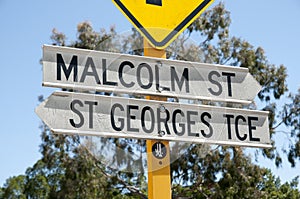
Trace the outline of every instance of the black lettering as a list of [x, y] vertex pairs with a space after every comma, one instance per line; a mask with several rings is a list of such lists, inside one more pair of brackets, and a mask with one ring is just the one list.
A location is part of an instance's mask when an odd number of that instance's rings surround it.
[[139, 132], [139, 129], [135, 128], [132, 128], [131, 125], [131, 120], [135, 120], [136, 118], [136, 116], [131, 114], [131, 110], [138, 110], [139, 108], [138, 106], [132, 105], [127, 105], [127, 130], [133, 132]]
[[228, 135], [228, 139], [232, 140], [230, 139], [232, 139], [231, 124], [231, 119], [235, 118], [234, 117], [233, 115], [225, 114], [224, 117], [226, 117], [227, 121]]
[[93, 106], [99, 105], [97, 104], [99, 103], [92, 101], [85, 101], [85, 104], [89, 105], [89, 128], [92, 129], [93, 127]]
[[180, 91], [182, 91], [182, 88], [185, 81], [185, 85], [186, 93], [187, 93], [191, 92], [189, 90], [189, 73], [188, 68], [185, 68], [181, 77], [179, 81], [179, 77], [178, 77], [176, 72], [175, 67], [171, 67], [170, 70], [171, 68], [171, 85], [172, 91], [175, 91], [175, 83], [176, 81], [178, 88], [179, 86]]
[[191, 116], [197, 116], [198, 114], [197, 112], [193, 111], [187, 111], [187, 124], [188, 136], [197, 137], [199, 137], [199, 133], [193, 133], [192, 131], [192, 127], [190, 126], [195, 125], [196, 122], [192, 120], [191, 121]]
[[107, 68], [106, 59], [102, 59], [102, 63], [103, 75], [103, 85], [117, 86], [117, 82], [112, 82], [107, 80]]
[[235, 77], [235, 73], [222, 72], [222, 75], [227, 77], [228, 91], [228, 96], [232, 97], [232, 87], [231, 82], [232, 84], [231, 77]]
[[73, 81], [76, 82], [78, 81], [78, 57], [74, 55], [71, 60], [70, 64], [68, 68], [66, 67], [65, 63], [61, 54], [57, 53], [57, 80], [61, 80], [61, 69], [63, 69], [64, 74], [66, 78], [66, 80], [69, 80], [70, 75], [73, 70]]
[[70, 105], [70, 107], [71, 111], [78, 115], [79, 119], [79, 122], [77, 123], [75, 123], [74, 119], [69, 119], [70, 124], [75, 128], [81, 128], [83, 126], [84, 122], [84, 118], [82, 113], [77, 109], [76, 109], [75, 105], [80, 105], [78, 106], [83, 107], [83, 103], [79, 100], [73, 100]]
[[129, 88], [133, 87], [136, 84], [133, 82], [127, 83], [124, 81], [123, 74], [125, 66], [129, 66], [130, 68], [134, 68], [134, 66], [131, 62], [127, 61], [123, 61], [125, 62], [122, 62], [120, 66], [118, 71], [119, 77], [119, 79], [121, 83], [124, 87]]
[[[142, 109], [142, 113], [140, 114], [142, 114], [141, 118], [142, 126], [143, 131], [147, 133], [152, 133], [154, 129], [155, 119], [154, 112], [152, 108], [148, 106], [147, 106]], [[145, 117], [147, 110], [150, 114], [150, 117], [149, 121], [151, 124], [150, 129], [147, 129], [146, 126], [145, 121]]]
[[213, 75], [214, 76], [220, 77], [220, 74], [216, 71], [211, 71], [208, 76], [208, 78], [210, 82], [218, 87], [218, 89], [219, 90], [215, 91], [211, 88], [208, 89], [211, 94], [217, 96], [222, 95], [220, 94], [224, 91], [222, 91], [222, 87], [220, 83], [217, 81], [213, 79]]
[[[87, 75], [88, 76], [93, 76], [97, 84], [101, 84], [99, 77], [97, 73], [95, 65], [93, 59], [90, 57], [88, 57], [87, 60], [84, 70], [81, 77], [80, 82], [84, 82]], [[93, 69], [92, 70], [90, 73], [89, 68]]]
[[[143, 63], [139, 64], [139, 65], [137, 69], [137, 81], [140, 87], [144, 89], [148, 89], [152, 87], [153, 83], [153, 72], [151, 68], [148, 64], [144, 63]], [[142, 79], [143, 75], [142, 77], [142, 70], [144, 67], [147, 71], [148, 69], [149, 79], [148, 84], [143, 84]]]
[[249, 116], [248, 119], [249, 136], [250, 141], [255, 141], [259, 142], [260, 140], [260, 138], [257, 138], [253, 137], [252, 130], [256, 130], [256, 127], [254, 126], [252, 126], [252, 121], [258, 121], [258, 117], [253, 117]]
[[124, 119], [122, 118], [118, 118], [118, 122], [120, 123], [119, 127], [117, 127], [115, 121], [114, 116], [115, 118], [115, 112], [116, 108], [120, 109], [120, 111], [124, 111], [124, 107], [120, 104], [116, 103], [118, 104], [115, 104], [112, 106], [110, 115], [111, 119], [111, 124], [114, 130], [117, 131], [122, 131], [124, 128]]
[[181, 131], [178, 131], [176, 125], [176, 119], [178, 114], [180, 114], [182, 118], [183, 116], [184, 118], [184, 113], [180, 110], [178, 109], [173, 112], [172, 121], [173, 129], [176, 135], [181, 136], [185, 134], [185, 124], [183, 123], [179, 123], [179, 127], [181, 128]]
[[202, 137], [203, 136], [206, 138], [210, 138], [213, 134], [213, 129], [209, 122], [205, 120], [205, 116], [206, 117], [209, 119], [211, 119], [211, 114], [207, 112], [205, 112], [201, 114], [201, 122], [206, 125], [209, 129], [209, 133], [204, 133], [206, 132], [204, 130], [201, 130]]
[[242, 141], [245, 141], [247, 138], [247, 134], [244, 134], [244, 135], [242, 138], [239, 131], [239, 120], [243, 120], [241, 121], [246, 122], [246, 120], [242, 115], [238, 115], [235, 120], [235, 127], [237, 138]]

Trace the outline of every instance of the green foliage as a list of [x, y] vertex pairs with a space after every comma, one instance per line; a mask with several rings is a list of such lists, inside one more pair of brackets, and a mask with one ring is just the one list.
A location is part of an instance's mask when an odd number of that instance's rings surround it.
[[[78, 136], [60, 135], [52, 134], [46, 126], [42, 125], [40, 152], [43, 157], [31, 167], [27, 169], [26, 174], [8, 179], [4, 187], [0, 189], [0, 198], [114, 198], [118, 199], [137, 198], [146, 198], [146, 161], [141, 154], [146, 152], [145, 141], [135, 141], [127, 139], [100, 138], [96, 141]], [[285, 105], [278, 115], [276, 103], [287, 91], [286, 79], [287, 73], [285, 66], [276, 66], [269, 63], [264, 51], [261, 47], [256, 48], [241, 38], [233, 37], [229, 34], [230, 14], [225, 8], [224, 4], [220, 3], [213, 8], [207, 11], [198, 19], [174, 42], [167, 48], [167, 58], [229, 65], [248, 68], [250, 72], [264, 88], [258, 95], [263, 105], [261, 109], [270, 111], [270, 135], [277, 133], [276, 129], [281, 125], [285, 125], [291, 129], [291, 144], [286, 153], [293, 167], [300, 156], [299, 110], [300, 89], [298, 94], [289, 96], [291, 103]], [[252, 158], [246, 155], [242, 148], [224, 147], [220, 146], [214, 149], [210, 146], [197, 144], [187, 148], [185, 153], [173, 162], [171, 166], [172, 172], [173, 198], [185, 197], [190, 198], [300, 198], [298, 187], [298, 177], [290, 183], [281, 184], [279, 179], [275, 177], [270, 171], [253, 163]], [[129, 35], [118, 35], [112, 26], [108, 31], [101, 28], [100, 32], [96, 32], [90, 23], [84, 22], [77, 25], [77, 40], [68, 43], [64, 34], [54, 29], [51, 37], [53, 45], [74, 47], [78, 48], [143, 55], [143, 39], [135, 29]], [[263, 150], [263, 156], [274, 160], [277, 166], [281, 165], [282, 159], [276, 149], [276, 144], [273, 139], [273, 149]], [[97, 152], [97, 143], [101, 143], [100, 152], [109, 149], [108, 153], [115, 154], [109, 164], [118, 166], [113, 168], [103, 163], [103, 154]], [[187, 42], [192, 35], [200, 39], [192, 43]], [[249, 108], [257, 108], [254, 103]], [[280, 122], [275, 121], [280, 118]]]
[[[187, 153], [196, 158], [188, 161], [189, 155], [187, 155], [179, 159], [176, 163], [172, 164], [173, 178], [181, 178], [185, 183], [177, 184], [173, 192], [176, 196], [195, 198], [249, 198], [260, 194], [260, 191], [257, 187], [259, 183], [263, 180], [265, 169], [251, 163], [251, 159], [245, 156], [242, 150], [238, 148], [216, 150], [209, 153], [203, 158], [199, 158], [199, 152], [196, 146]], [[190, 186], [182, 187], [181, 184], [193, 184]], [[183, 170], [192, 171], [194, 172], [186, 172]]]
[[[190, 34], [195, 34], [201, 38], [198, 45], [204, 55], [204, 62], [208, 62], [248, 68], [250, 73], [253, 75], [263, 88], [258, 96], [262, 104], [266, 104], [260, 109], [269, 111], [270, 133], [272, 138], [277, 128], [273, 128], [276, 124], [276, 100], [283, 96], [287, 90], [286, 80], [287, 74], [286, 67], [282, 65], [278, 66], [269, 63], [262, 47], [255, 48], [248, 42], [234, 36], [232, 38], [229, 33], [230, 16], [224, 5], [221, 2], [219, 5], [204, 13], [204, 16], [195, 21], [189, 29]], [[282, 159], [276, 149], [274, 140], [272, 140], [273, 144], [273, 148], [263, 150], [262, 152], [264, 156], [275, 161], [275, 165], [279, 166]]]
[[288, 153], [288, 159], [292, 166], [294, 167], [296, 163], [296, 159], [300, 160], [300, 89], [299, 87], [298, 92], [296, 95], [290, 94], [289, 97], [290, 101], [291, 99], [291, 103], [287, 104], [285, 104], [282, 111], [281, 112], [281, 116], [282, 122], [278, 124], [278, 126], [282, 124], [283, 123], [291, 129], [290, 137], [293, 139], [290, 144], [290, 149]]
[[3, 199], [26, 199], [26, 195], [24, 193], [25, 188], [26, 184], [25, 177], [24, 175], [18, 175], [20, 176], [13, 177], [8, 179], [4, 185], [4, 186], [1, 192], [3, 193], [1, 194]]
[[4, 188], [0, 187], [0, 198], [1, 198], [5, 197], [3, 196], [4, 192]]
[[260, 185], [259, 188], [260, 189], [262, 193], [261, 198], [270, 198], [291, 199], [295, 199], [300, 198], [300, 194], [299, 190], [297, 190], [298, 183], [299, 181], [298, 176], [289, 183], [288, 182], [281, 185], [280, 180], [279, 178], [275, 178], [275, 176], [270, 172], [272, 171], [268, 170], [267, 171], [266, 175], [264, 175], [264, 179]]
[[[300, 193], [297, 188], [299, 179], [295, 178], [292, 182], [283, 184], [280, 183], [280, 179], [275, 177], [270, 170], [260, 167], [251, 163], [251, 158], [244, 155], [243, 150], [236, 148], [231, 151], [227, 150], [218, 150], [214, 153], [209, 153], [205, 159], [198, 158], [194, 164], [189, 164], [188, 155], [184, 156], [172, 165], [173, 175], [175, 178], [179, 176], [184, 181], [191, 181], [189, 182], [177, 184], [174, 182], [173, 191], [174, 198], [186, 197], [189, 198], [267, 198], [300, 198]], [[190, 155], [199, 157], [195, 146], [194, 149], [188, 152]], [[182, 186], [182, 184], [192, 184], [189, 186]], [[183, 170], [194, 171], [189, 173]]]

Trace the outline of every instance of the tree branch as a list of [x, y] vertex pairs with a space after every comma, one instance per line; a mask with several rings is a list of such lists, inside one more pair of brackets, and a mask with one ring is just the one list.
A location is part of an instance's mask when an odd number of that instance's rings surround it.
[[128, 185], [124, 180], [120, 179], [117, 175], [115, 176], [113, 176], [106, 172], [103, 168], [104, 168], [107, 166], [105, 165], [95, 157], [94, 156], [88, 149], [88, 148], [82, 145], [84, 148], [90, 155], [95, 163], [95, 164], [101, 172], [104, 175], [109, 178], [112, 179], [114, 178], [117, 179], [118, 183], [122, 185], [127, 189], [133, 194], [138, 196], [139, 197], [143, 199], [147, 199], [147, 196], [144, 194], [137, 188], [131, 185]]

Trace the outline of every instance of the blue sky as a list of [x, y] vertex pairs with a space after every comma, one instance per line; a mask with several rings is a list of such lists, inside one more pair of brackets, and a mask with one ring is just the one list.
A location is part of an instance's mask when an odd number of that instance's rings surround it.
[[[42, 45], [51, 43], [50, 37], [53, 27], [65, 33], [70, 41], [76, 37], [76, 27], [79, 22], [88, 21], [92, 23], [95, 30], [99, 30], [103, 27], [107, 28], [115, 24], [119, 33], [130, 30], [131, 26], [124, 16], [120, 13], [110, 0], [66, 0], [62, 1], [56, 0], [29, 0], [25, 1], [9, 0], [0, 0], [0, 43], [1, 72], [0, 83], [1, 92], [0, 105], [0, 136], [0, 185], [2, 185], [8, 177], [22, 174], [40, 158], [39, 148], [40, 140], [40, 119], [34, 114], [34, 109], [38, 104], [37, 96], [42, 95], [48, 97], [55, 89], [41, 87], [42, 79], [42, 68], [39, 61], [42, 56]], [[224, 1], [227, 9], [231, 12], [232, 23], [231, 28], [231, 35], [243, 38], [255, 46], [263, 47], [270, 62], [277, 65], [284, 64], [288, 69], [288, 84], [291, 92], [295, 93], [300, 86], [298, 61], [300, 54], [300, 23], [300, 0], [281, 1], [277, 0], [251, 1]], [[291, 170], [287, 164], [277, 170], [270, 161], [261, 160], [263, 165], [270, 168], [285, 181], [300, 174], [300, 167]], [[221, 1], [215, 0], [216, 4]]]

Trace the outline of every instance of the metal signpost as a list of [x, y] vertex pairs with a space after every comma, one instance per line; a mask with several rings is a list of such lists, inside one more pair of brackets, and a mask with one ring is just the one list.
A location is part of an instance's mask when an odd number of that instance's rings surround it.
[[[167, 102], [167, 97], [177, 98], [196, 99], [244, 104], [250, 104], [261, 89], [257, 81], [250, 75], [248, 69], [211, 64], [166, 60], [166, 53], [164, 49], [211, 4], [214, 0], [191, 0], [187, 3], [181, 0], [111, 0], [140, 32], [144, 37], [144, 57], [120, 54], [53, 46], [43, 46], [43, 85], [53, 87], [72, 89], [74, 92], [55, 92], [36, 108], [36, 113], [49, 127], [54, 133], [103, 136], [108, 137], [146, 139], [148, 170], [148, 195], [149, 199], [158, 198], [171, 198], [170, 160], [169, 141], [215, 144], [220, 145], [256, 147], [267, 148], [271, 147], [269, 132], [268, 112], [211, 106], [186, 104]], [[143, 95], [147, 95], [146, 100], [115, 97], [76, 92], [77, 91], [97, 91]]]

